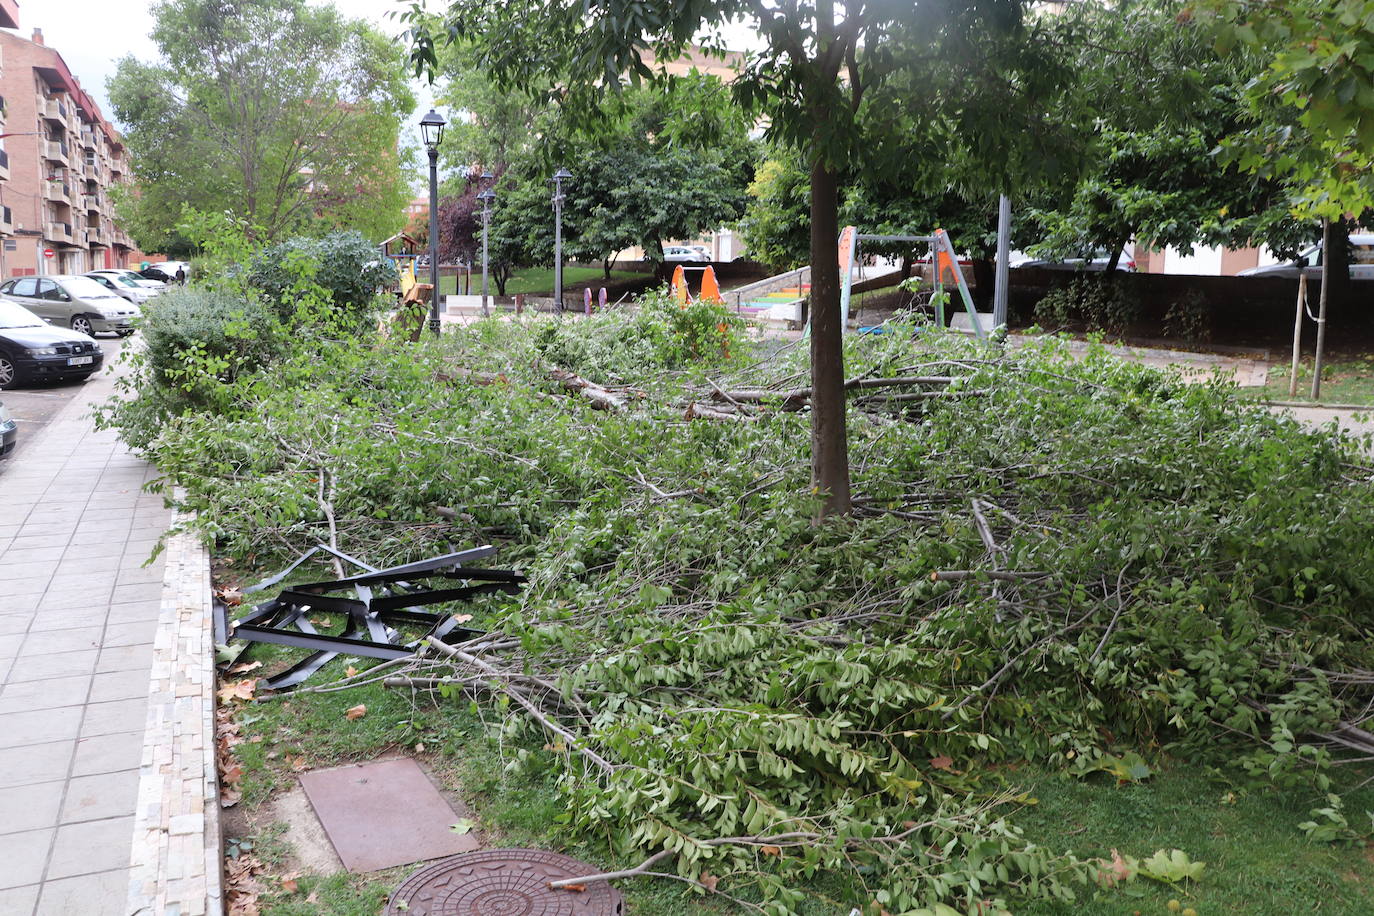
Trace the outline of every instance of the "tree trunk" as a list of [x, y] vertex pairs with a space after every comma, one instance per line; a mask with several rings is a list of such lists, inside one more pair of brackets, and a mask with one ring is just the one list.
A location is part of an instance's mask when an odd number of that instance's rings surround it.
[[1323, 274], [1323, 285], [1329, 284], [1328, 301], [1336, 307], [1337, 313], [1345, 319], [1356, 317], [1363, 320], [1364, 316], [1356, 316], [1348, 307], [1352, 300], [1353, 285], [1350, 276], [1350, 245], [1349, 238], [1351, 227], [1350, 222], [1344, 219], [1329, 221], [1329, 242], [1325, 243], [1322, 258], [1329, 267]]
[[901, 262], [901, 266], [900, 279], [904, 281], [911, 277], [913, 262], [913, 257], [912, 253], [908, 251], [902, 255]]
[[824, 497], [819, 517], [850, 513], [852, 507], [847, 446], [846, 410], [847, 400], [844, 386], [843, 331], [840, 320], [840, 279], [838, 261], [838, 185], [836, 176], [817, 154], [811, 169], [811, 231], [810, 352], [812, 375], [812, 483]]

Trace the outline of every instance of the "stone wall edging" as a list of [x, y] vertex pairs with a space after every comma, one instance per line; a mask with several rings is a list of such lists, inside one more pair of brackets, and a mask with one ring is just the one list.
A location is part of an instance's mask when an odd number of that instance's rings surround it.
[[[160, 613], [155, 643], [131, 857], [127, 913], [134, 916], [219, 916], [224, 912], [220, 815], [215, 733], [215, 656], [209, 551], [195, 535], [183, 531], [168, 536], [164, 550], [165, 568]], [[178, 513], [173, 528], [183, 527], [189, 517]]]

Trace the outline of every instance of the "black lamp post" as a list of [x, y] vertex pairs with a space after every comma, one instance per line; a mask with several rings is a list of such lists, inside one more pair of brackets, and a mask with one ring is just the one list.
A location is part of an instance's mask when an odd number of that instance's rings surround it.
[[574, 176], [565, 168], [560, 167], [552, 177], [551, 181], [554, 185], [553, 203], [555, 214], [555, 306], [558, 312], [562, 312], [563, 302], [563, 275], [562, 270], [563, 262], [561, 250], [561, 218], [562, 204], [564, 200], [563, 187], [563, 182], [569, 180]]
[[439, 301], [439, 269], [437, 247], [438, 237], [437, 157], [446, 121], [432, 108], [421, 120], [420, 125], [423, 141], [427, 149], [429, 162], [429, 250], [431, 283], [430, 330], [437, 336], [440, 332]]
[[[479, 193], [478, 197], [482, 202], [482, 223], [483, 227], [482, 246], [482, 280], [481, 289], [483, 318], [488, 316], [488, 259], [489, 255], [488, 242], [490, 211], [490, 206], [496, 197], [494, 190], [489, 187]], [[489, 179], [494, 177], [488, 172], [483, 174], [483, 179]]]

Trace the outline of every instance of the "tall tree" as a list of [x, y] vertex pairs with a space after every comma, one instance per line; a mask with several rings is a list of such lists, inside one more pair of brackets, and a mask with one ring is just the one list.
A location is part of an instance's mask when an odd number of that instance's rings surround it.
[[405, 61], [393, 42], [362, 21], [347, 20], [332, 6], [309, 6], [302, 0], [164, 0], [154, 6], [154, 38], [162, 59], [153, 65], [125, 57], [108, 87], [115, 114], [125, 126], [137, 187], [123, 202], [124, 214], [139, 245], [151, 251], [165, 246], [184, 206], [207, 211], [231, 211], [271, 239], [318, 224], [324, 229], [345, 225], [379, 238], [399, 228], [407, 192], [398, 142], [399, 124], [415, 105], [407, 84]]
[[[519, 4], [496, 4], [480, 0], [452, 0], [440, 25], [426, 18], [417, 3], [409, 15], [414, 58], [421, 69], [436, 65], [436, 40], [455, 39], [474, 42], [483, 67], [503, 84], [526, 88], [539, 73], [559, 72], [566, 91], [561, 103], [572, 111], [595, 111], [609, 89], [666, 75], [649, 64], [677, 59], [705, 32], [709, 46], [720, 47], [719, 26], [745, 20], [765, 43], [733, 86], [739, 100], [768, 119], [770, 137], [804, 153], [810, 175], [812, 294], [812, 480], [823, 499], [821, 515], [847, 512], [851, 505], [837, 252], [839, 173], [856, 163], [880, 169], [913, 155], [911, 145], [893, 126], [917, 103], [931, 73], [978, 72], [977, 90], [951, 95], [939, 120], [942, 131], [984, 131], [978, 152], [991, 163], [1000, 152], [1002, 164], [989, 179], [995, 184], [1027, 157], [1008, 155], [1009, 147], [1025, 148], [1029, 134], [1016, 123], [1035, 112], [1041, 75], [1023, 80], [1019, 61], [989, 55], [1004, 36], [1021, 34], [1023, 0], [931, 0], [921, 3], [877, 3], [866, 0], [793, 0], [773, 6], [754, 0], [540, 0]], [[1018, 103], [978, 118], [959, 108], [960, 102], [980, 102], [1005, 93]]]

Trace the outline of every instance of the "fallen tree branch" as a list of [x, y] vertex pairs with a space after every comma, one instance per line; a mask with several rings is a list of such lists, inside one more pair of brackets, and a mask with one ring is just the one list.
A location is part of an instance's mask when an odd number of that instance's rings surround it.
[[931, 581], [963, 581], [968, 579], [985, 578], [1004, 581], [1018, 581], [1029, 579], [1049, 577], [1052, 573], [1045, 571], [1012, 571], [990, 570], [938, 570], [932, 572], [929, 577]]
[[566, 370], [553, 368], [548, 374], [550, 378], [561, 383], [565, 389], [578, 393], [590, 400], [595, 409], [622, 411], [627, 404], [623, 396], [614, 393], [603, 387]]

